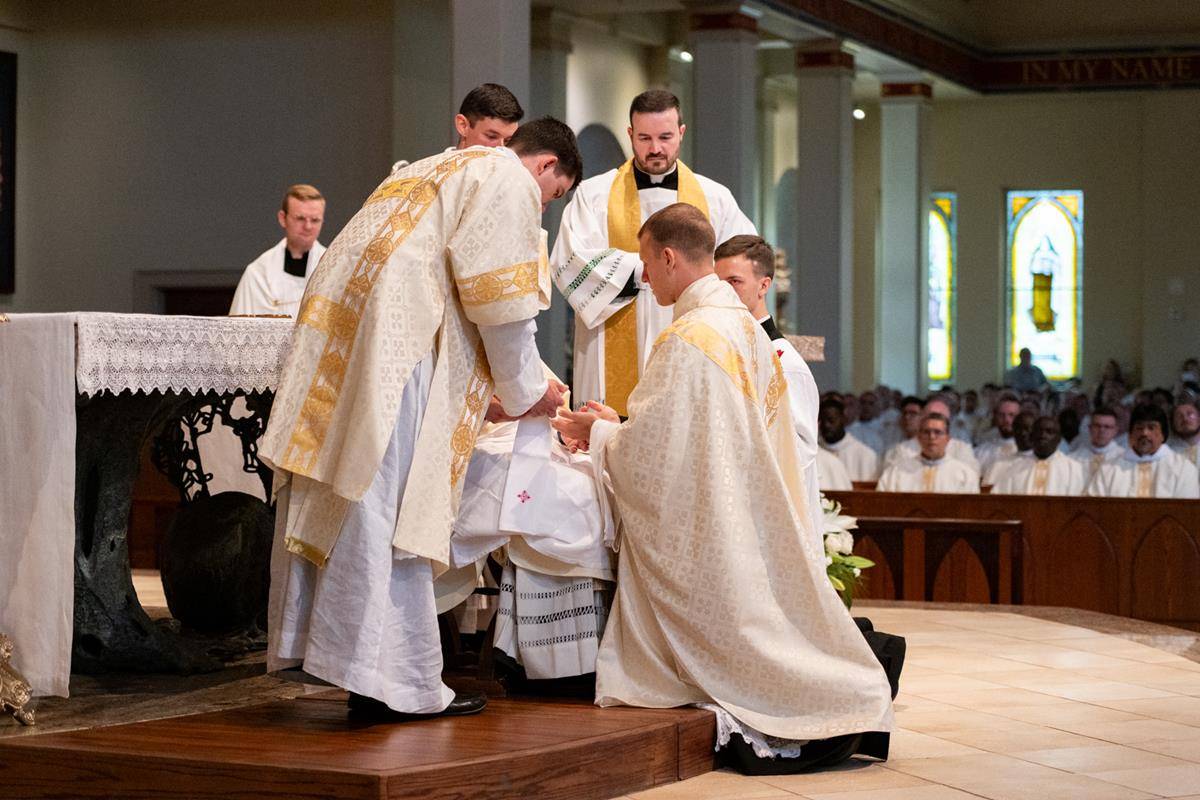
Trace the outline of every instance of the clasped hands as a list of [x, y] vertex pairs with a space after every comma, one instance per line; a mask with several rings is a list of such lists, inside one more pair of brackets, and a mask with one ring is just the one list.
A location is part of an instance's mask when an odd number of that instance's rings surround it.
[[574, 411], [564, 408], [560, 409], [557, 416], [551, 420], [551, 426], [559, 432], [564, 443], [572, 453], [589, 449], [591, 430], [594, 422], [598, 419], [619, 423], [621, 418], [614, 409], [595, 401], [588, 401], [580, 410]]

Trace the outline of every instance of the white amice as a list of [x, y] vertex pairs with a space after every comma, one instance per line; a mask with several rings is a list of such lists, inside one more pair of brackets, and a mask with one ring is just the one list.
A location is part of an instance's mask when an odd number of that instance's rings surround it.
[[1163, 444], [1155, 453], [1145, 456], [1138, 456], [1131, 450], [1127, 450], [1122, 458], [1102, 464], [1087, 486], [1087, 494], [1092, 496], [1111, 497], [1167, 498], [1200, 499], [1200, 473], [1195, 466]]
[[919, 454], [915, 457], [898, 459], [885, 468], [877, 484], [876, 491], [897, 492], [953, 493], [980, 493], [979, 473], [966, 464], [948, 456], [935, 460], [925, 458]]
[[230, 310], [230, 315], [279, 315], [296, 316], [308, 279], [313, 273], [327, 248], [315, 241], [307, 256], [305, 276], [291, 275], [284, 270], [284, 257], [287, 241], [286, 237], [263, 253], [247, 266], [238, 284]]
[[992, 489], [993, 494], [1006, 494], [1074, 496], [1081, 496], [1086, 485], [1085, 468], [1079, 460], [1057, 451], [1044, 459], [1035, 457], [1014, 459], [999, 477]]
[[845, 468], [852, 481], [863, 482], [876, 481], [879, 475], [879, 458], [876, 451], [861, 442], [847, 431], [842, 439], [834, 443], [829, 443], [822, 440], [821, 447], [835, 455]]

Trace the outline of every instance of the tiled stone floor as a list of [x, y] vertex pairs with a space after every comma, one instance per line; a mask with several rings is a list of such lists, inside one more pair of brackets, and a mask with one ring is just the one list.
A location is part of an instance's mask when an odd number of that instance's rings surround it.
[[[907, 637], [909, 650], [896, 707], [898, 730], [893, 734], [891, 758], [887, 763], [854, 762], [836, 770], [810, 775], [749, 778], [725, 770], [630, 796], [642, 800], [707, 800], [713, 798], [844, 800], [949, 800], [981, 797], [996, 800], [1129, 800], [1164, 797], [1200, 799], [1200, 664], [1175, 653], [1193, 652], [1197, 637], [1189, 632], [1063, 609], [1023, 610], [1021, 614], [975, 607], [883, 605], [855, 609], [871, 618], [877, 629]], [[1089, 624], [1065, 624], [1066, 619]]]
[[[982, 797], [997, 800], [1096, 800], [1171, 797], [1200, 800], [1200, 637], [1188, 631], [1071, 609], [861, 603], [854, 610], [871, 618], [878, 629], [906, 636], [909, 650], [896, 707], [898, 730], [893, 734], [891, 759], [885, 763], [853, 762], [839, 769], [811, 775], [750, 778], [723, 771], [632, 795], [640, 800], [782, 800], [787, 797], [814, 800], [944, 800]], [[146, 676], [145, 687], [125, 677], [111, 687], [104, 678], [79, 677], [71, 701], [46, 698], [44, 723], [35, 728], [0, 727], [0, 735], [20, 735], [226, 708], [302, 693], [307, 688], [262, 675], [262, 664], [249, 663], [214, 676]], [[135, 574], [136, 589], [153, 617], [166, 614], [157, 574]]]

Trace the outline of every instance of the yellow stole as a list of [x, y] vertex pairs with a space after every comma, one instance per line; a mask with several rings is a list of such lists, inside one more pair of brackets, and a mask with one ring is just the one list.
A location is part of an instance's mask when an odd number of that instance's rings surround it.
[[[604, 372], [605, 402], [623, 416], [627, 416], [627, 401], [640, 375], [640, 361], [637, 348], [636, 298], [607, 319], [604, 325]], [[619, 168], [610, 191], [607, 212], [608, 242], [610, 247], [634, 253], [639, 251], [637, 235], [642, 225], [640, 203], [631, 159]], [[693, 205], [712, 221], [706, 198], [693, 172], [681, 161], [677, 161], [678, 179], [677, 201]]]

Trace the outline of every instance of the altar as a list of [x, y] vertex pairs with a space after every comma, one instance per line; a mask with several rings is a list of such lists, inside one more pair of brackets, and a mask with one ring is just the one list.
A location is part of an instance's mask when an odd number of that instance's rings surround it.
[[126, 536], [130, 487], [137, 470], [139, 449], [146, 435], [174, 411], [197, 397], [273, 391], [292, 330], [292, 320], [87, 313], [0, 315], [0, 536], [0, 629], [15, 640], [13, 665], [31, 682], [35, 695], [67, 695], [74, 647], [78, 656], [100, 653], [111, 639], [126, 643], [128, 668], [187, 667], [186, 660], [198, 658], [151, 623], [137, 601], [130, 578]]

